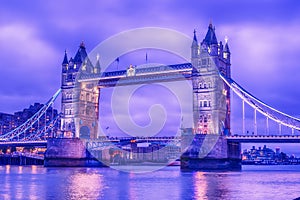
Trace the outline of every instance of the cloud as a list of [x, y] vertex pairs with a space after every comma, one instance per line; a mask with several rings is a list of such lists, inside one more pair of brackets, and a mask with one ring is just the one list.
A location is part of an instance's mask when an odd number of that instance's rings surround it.
[[[1, 65], [0, 82], [1, 86], [0, 91], [0, 95], [5, 96], [12, 96], [8, 98], [16, 98], [14, 101], [18, 100], [22, 102], [24, 106], [33, 103], [31, 96], [36, 95], [38, 100], [42, 100], [46, 101], [55, 91], [55, 87], [59, 85], [54, 83], [53, 80], [59, 81], [59, 78], [60, 66], [57, 66], [57, 59], [58, 55], [52, 47], [51, 45], [39, 38], [33, 27], [28, 27], [21, 24], [8, 24], [0, 27], [0, 42], [1, 44], [0, 49], [1, 53], [0, 55]], [[4, 105], [8, 103], [5, 98], [1, 98], [0, 108], [1, 112], [7, 110]]]
[[[231, 69], [233, 78], [250, 92], [270, 105], [289, 113], [294, 114], [300, 113], [300, 109], [294, 109], [298, 102], [300, 91], [291, 86], [300, 79], [300, 75], [298, 72], [298, 62], [297, 58], [300, 51], [300, 37], [297, 37], [296, 33], [300, 32], [300, 26], [296, 24], [292, 23], [285, 26], [271, 25], [267, 26], [263, 25], [247, 24], [223, 26], [220, 27], [220, 33], [229, 35], [230, 38], [229, 43], [232, 55], [232, 69]], [[287, 107], [281, 105], [292, 105]]]
[[[112, 35], [128, 29], [147, 26], [155, 26], [175, 29], [191, 36], [194, 28], [196, 27], [199, 41], [203, 40], [210, 18], [216, 27], [217, 35], [219, 40], [228, 35], [232, 56], [232, 74], [235, 80], [256, 96], [273, 106], [290, 114], [299, 115], [300, 111], [298, 100], [300, 96], [300, 90], [295, 86], [300, 79], [298, 60], [300, 49], [300, 38], [296, 34], [300, 32], [299, 23], [299, 3], [279, 2], [272, 2], [255, 0], [243, 2], [238, 2], [230, 0], [221, 1], [190, 1], [154, 1], [95, 1], [53, 1], [49, 2], [29, 1], [23, 4], [14, 0], [0, 4], [0, 55], [1, 63], [0, 84], [0, 112], [12, 112], [28, 106], [36, 101], [45, 102], [60, 85], [60, 66], [63, 56], [63, 52], [67, 47], [70, 57], [75, 55], [79, 43], [84, 40], [89, 51], [100, 42]], [[192, 124], [191, 114], [191, 101], [187, 99], [183, 103], [190, 111], [185, 111], [184, 124]], [[103, 105], [107, 104], [108, 98], [101, 96]], [[109, 117], [103, 116], [103, 122], [109, 121]], [[188, 91], [179, 91], [190, 97]], [[123, 64], [119, 69], [124, 69], [127, 65]]]

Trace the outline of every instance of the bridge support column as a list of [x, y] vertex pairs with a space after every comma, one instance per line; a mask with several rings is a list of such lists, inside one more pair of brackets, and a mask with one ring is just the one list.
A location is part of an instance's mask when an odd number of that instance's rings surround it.
[[91, 154], [86, 150], [85, 141], [78, 138], [50, 138], [47, 142], [47, 150], [45, 154], [45, 159], [44, 166], [47, 167], [76, 167], [97, 166], [104, 166], [101, 162], [91, 156]]
[[241, 147], [240, 143], [232, 142], [228, 142], [225, 136], [222, 136], [210, 134], [198, 134], [194, 135], [188, 135], [182, 136], [182, 141], [183, 153], [181, 157], [181, 170], [201, 170], [205, 171], [216, 170], [223, 170], [236, 171], [241, 170], [241, 157], [240, 153], [241, 151]]

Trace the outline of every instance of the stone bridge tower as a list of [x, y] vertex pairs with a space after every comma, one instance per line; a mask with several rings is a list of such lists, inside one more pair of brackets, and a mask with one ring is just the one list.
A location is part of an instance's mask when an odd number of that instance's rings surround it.
[[89, 81], [80, 82], [79, 79], [88, 76], [95, 74], [100, 74], [101, 70], [99, 61], [98, 57], [94, 67], [88, 57], [84, 43], [82, 42], [73, 60], [72, 56], [69, 60], [68, 60], [66, 51], [62, 65], [62, 76], [61, 87], [62, 91], [61, 104], [61, 111], [62, 115], [61, 124], [61, 130], [63, 134], [63, 137], [72, 138], [82, 138], [86, 139], [93, 138], [97, 138], [98, 130], [99, 94], [99, 90], [97, 86], [97, 83]]
[[209, 24], [208, 30], [205, 37], [199, 45], [195, 30], [191, 50], [191, 62], [193, 66], [192, 76], [193, 94], [193, 133], [187, 134], [183, 132], [181, 143], [183, 153], [181, 157], [181, 168], [190, 170], [238, 170], [241, 168], [240, 161], [240, 143], [227, 142], [226, 135], [230, 135], [230, 90], [219, 76], [220, 72], [225, 78], [230, 78], [230, 53], [228, 44], [226, 39], [224, 46], [222, 42], [218, 42], [213, 25]]
[[230, 134], [230, 90], [223, 82], [219, 76], [219, 73], [228, 78], [230, 78], [230, 54], [227, 40], [224, 47], [221, 41], [218, 43], [214, 27], [210, 23], [206, 35], [201, 44], [198, 43], [195, 30], [191, 51], [191, 61], [194, 69], [193, 70], [192, 82], [193, 86], [193, 106], [194, 132], [198, 134], [209, 134], [226, 135]]

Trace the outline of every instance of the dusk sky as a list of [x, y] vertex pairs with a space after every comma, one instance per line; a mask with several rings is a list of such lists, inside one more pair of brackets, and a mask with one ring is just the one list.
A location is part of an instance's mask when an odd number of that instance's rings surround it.
[[[193, 29], [197, 30], [198, 41], [202, 41], [206, 33], [210, 20], [215, 27], [218, 40], [224, 41], [224, 37], [228, 35], [230, 48], [232, 55], [232, 78], [254, 95], [275, 108], [294, 116], [300, 117], [300, 90], [297, 85], [300, 79], [299, 65], [300, 47], [300, 1], [268, 1], [256, 0], [236, 1], [232, 0], [216, 1], [176, 1], [172, 0], [134, 1], [121, 1], [117, 0], [105, 1], [46, 1], [36, 1], [30, 0], [25, 2], [12, 0], [0, 2], [0, 57], [1, 63], [0, 84], [0, 112], [12, 113], [23, 109], [36, 102], [45, 102], [60, 87], [61, 75], [61, 65], [65, 49], [67, 50], [69, 57], [74, 56], [81, 41], [85, 42], [87, 51], [91, 50], [102, 41], [115, 34], [129, 29], [147, 27], [159, 27], [173, 29], [192, 37]], [[120, 59], [119, 68], [124, 69], [129, 66]], [[149, 58], [152, 62], [157, 62], [150, 53]], [[136, 64], [141, 64], [141, 58], [137, 58]]]

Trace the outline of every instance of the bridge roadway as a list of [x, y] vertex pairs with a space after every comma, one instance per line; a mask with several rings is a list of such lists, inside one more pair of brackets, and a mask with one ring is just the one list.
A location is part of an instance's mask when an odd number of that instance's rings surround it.
[[249, 136], [245, 135], [235, 135], [231, 136], [227, 136], [227, 140], [229, 141], [243, 143], [300, 143], [300, 135], [253, 135]]
[[41, 140], [39, 141], [1, 141], [0, 144], [0, 148], [3, 147], [31, 147], [35, 146], [33, 147], [47, 147], [47, 141], [45, 140]]
[[[270, 136], [264, 135], [253, 135], [249, 136], [243, 135], [234, 135], [226, 137], [228, 141], [232, 142], [247, 143], [300, 143], [300, 135], [268, 135]], [[125, 145], [132, 142], [139, 143], [149, 142], [147, 143], [155, 142], [161, 142], [165, 143], [172, 142], [180, 142], [180, 137], [111, 137], [113, 138], [106, 139], [86, 140], [87, 142], [98, 143], [102, 143], [121, 144]], [[42, 140], [38, 141], [0, 141], [0, 148], [9, 146], [11, 147], [15, 146], [16, 147], [24, 147], [28, 146], [43, 147], [47, 147], [47, 140]]]
[[[102, 138], [90, 140], [85, 140], [86, 142], [95, 143], [102, 143], [119, 144], [123, 144], [125, 145], [132, 142], [138, 143], [149, 142], [169, 142], [180, 141], [180, 137], [113, 137], [109, 138], [103, 137]], [[0, 141], [0, 148], [3, 147], [9, 147], [7, 146], [14, 147], [25, 147], [29, 146], [42, 147], [47, 147], [47, 140], [41, 140], [37, 141]]]

